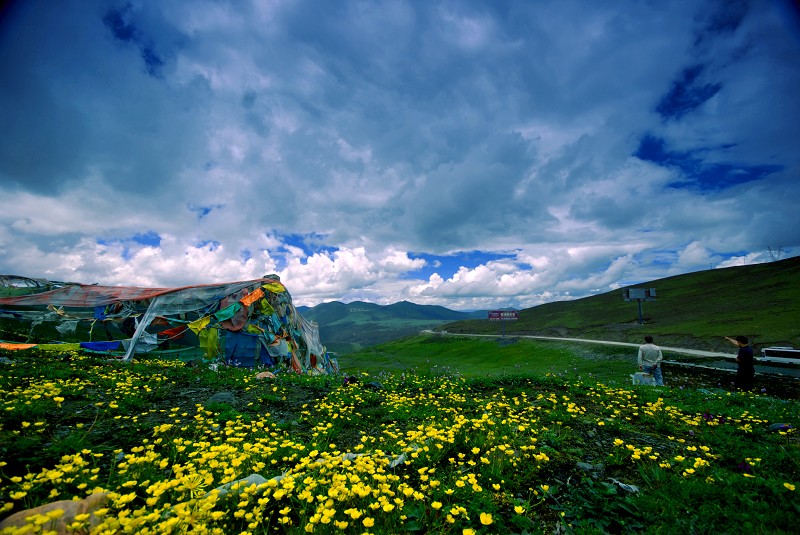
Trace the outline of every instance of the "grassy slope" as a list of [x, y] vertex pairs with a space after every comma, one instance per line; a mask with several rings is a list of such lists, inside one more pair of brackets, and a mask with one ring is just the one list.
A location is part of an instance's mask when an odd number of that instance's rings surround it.
[[[800, 256], [777, 262], [704, 271], [667, 278], [641, 284], [635, 287], [657, 288], [657, 301], [643, 303], [644, 324], [639, 326], [637, 302], [623, 302], [621, 289], [577, 300], [551, 303], [520, 311], [520, 320], [506, 323], [506, 333], [590, 338], [639, 343], [644, 334], [651, 334], [663, 345], [712, 350], [730, 350], [731, 346], [722, 337], [744, 334], [759, 346], [780, 345], [800, 346]], [[476, 333], [499, 333], [499, 323], [479, 320], [471, 320], [448, 324], [440, 327], [451, 332]]]

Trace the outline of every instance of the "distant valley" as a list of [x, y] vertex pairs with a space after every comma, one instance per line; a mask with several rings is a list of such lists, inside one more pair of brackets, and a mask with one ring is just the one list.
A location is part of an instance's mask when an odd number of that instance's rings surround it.
[[385, 305], [356, 301], [349, 303], [333, 302], [325, 303], [312, 307], [300, 306], [296, 308], [304, 318], [318, 323], [322, 342], [330, 352], [345, 354], [357, 351], [363, 348], [416, 334], [421, 330], [430, 329], [450, 322], [487, 318], [487, 311], [463, 312], [455, 311], [439, 306], [416, 304], [406, 301]]

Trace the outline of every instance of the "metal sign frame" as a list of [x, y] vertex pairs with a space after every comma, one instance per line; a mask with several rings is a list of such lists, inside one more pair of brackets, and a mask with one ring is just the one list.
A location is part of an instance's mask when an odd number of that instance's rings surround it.
[[513, 309], [503, 309], [499, 310], [492, 310], [488, 312], [488, 321], [500, 321], [501, 325], [501, 335], [504, 339], [505, 335], [505, 321], [512, 321], [519, 319], [518, 311]]
[[637, 301], [638, 305], [638, 323], [643, 325], [643, 317], [642, 302], [647, 301], [656, 301], [656, 288], [626, 288], [622, 290], [624, 301], [628, 302], [633, 301]]

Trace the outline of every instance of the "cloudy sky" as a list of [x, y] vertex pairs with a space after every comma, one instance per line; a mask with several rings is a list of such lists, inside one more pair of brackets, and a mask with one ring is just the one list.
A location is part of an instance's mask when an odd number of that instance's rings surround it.
[[800, 11], [792, 0], [712, 1], [425, 1], [163, 0], [157, 1], [14, 1], [0, 12], [0, 273], [104, 285], [171, 286], [250, 279], [273, 273], [280, 275], [298, 305], [360, 300], [384, 304], [405, 300], [462, 310], [532, 305], [590, 295], [677, 274], [800, 255]]

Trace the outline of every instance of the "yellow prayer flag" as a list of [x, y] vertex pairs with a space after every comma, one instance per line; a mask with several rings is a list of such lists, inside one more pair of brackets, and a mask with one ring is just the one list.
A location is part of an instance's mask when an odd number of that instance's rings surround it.
[[206, 316], [188, 324], [188, 327], [196, 334], [203, 330], [210, 322], [211, 318], [210, 316]]
[[277, 282], [273, 282], [262, 285], [262, 288], [273, 293], [281, 293], [286, 291], [285, 287], [281, 283]]

